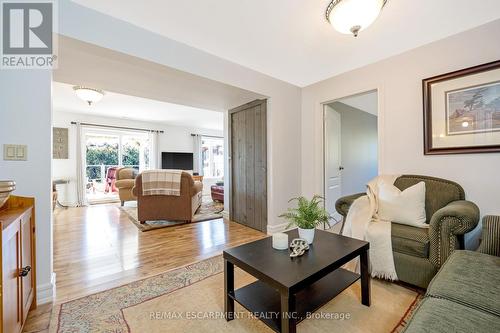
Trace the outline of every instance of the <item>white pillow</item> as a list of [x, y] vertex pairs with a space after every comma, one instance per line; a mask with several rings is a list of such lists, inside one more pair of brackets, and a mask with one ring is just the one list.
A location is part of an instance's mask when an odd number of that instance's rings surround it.
[[384, 220], [417, 227], [429, 227], [426, 223], [425, 198], [425, 182], [420, 182], [402, 191], [393, 185], [386, 182], [384, 182], [379, 185], [378, 216], [382, 220]]

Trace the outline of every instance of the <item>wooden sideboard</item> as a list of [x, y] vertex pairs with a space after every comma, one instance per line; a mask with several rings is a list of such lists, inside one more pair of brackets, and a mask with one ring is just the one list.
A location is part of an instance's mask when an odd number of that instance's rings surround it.
[[36, 264], [34, 198], [11, 196], [7, 202], [0, 210], [0, 222], [2, 233], [0, 241], [1, 245], [0, 259], [2, 264], [2, 269], [0, 273], [1, 290], [0, 299], [0, 333], [20, 333], [27, 317], [29, 310], [36, 307]]

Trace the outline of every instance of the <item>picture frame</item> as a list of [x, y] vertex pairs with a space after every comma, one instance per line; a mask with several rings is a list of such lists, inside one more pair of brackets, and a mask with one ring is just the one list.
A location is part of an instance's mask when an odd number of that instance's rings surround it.
[[500, 152], [500, 60], [488, 63], [436, 76], [422, 80], [423, 97], [424, 133], [424, 155], [452, 154], [481, 153]]

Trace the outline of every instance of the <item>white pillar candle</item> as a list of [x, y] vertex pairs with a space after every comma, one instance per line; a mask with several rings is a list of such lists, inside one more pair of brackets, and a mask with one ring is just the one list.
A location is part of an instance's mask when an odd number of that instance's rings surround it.
[[279, 250], [283, 250], [288, 249], [288, 235], [284, 233], [276, 233], [272, 235], [272, 244], [273, 248]]

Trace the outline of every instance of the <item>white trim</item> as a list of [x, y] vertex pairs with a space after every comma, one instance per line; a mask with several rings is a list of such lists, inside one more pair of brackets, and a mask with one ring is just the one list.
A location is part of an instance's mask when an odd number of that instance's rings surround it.
[[227, 210], [223, 210], [221, 213], [222, 217], [225, 219], [229, 220], [230, 218], [229, 212]]
[[56, 293], [56, 273], [53, 272], [51, 278], [51, 282], [43, 285], [37, 286], [37, 305], [48, 304], [46, 303], [51, 303], [54, 301]]
[[378, 108], [377, 112], [378, 144], [378, 175], [383, 174], [385, 170], [385, 112], [385, 100], [384, 87], [383, 82], [375, 85], [369, 85], [362, 88], [348, 91], [338, 92], [332, 96], [320, 100], [316, 100], [315, 104], [314, 121], [314, 147], [315, 151], [314, 156], [314, 160], [312, 164], [314, 177], [313, 189], [314, 193], [324, 193], [324, 120], [323, 115], [324, 105], [328, 104], [340, 99], [372, 91], [377, 91], [377, 98]]

